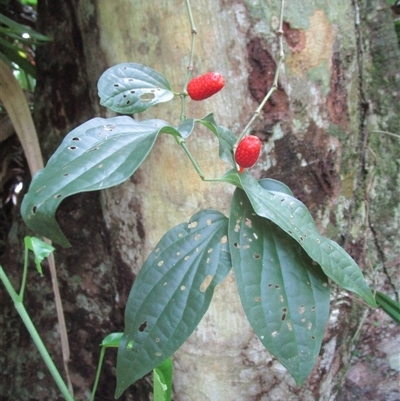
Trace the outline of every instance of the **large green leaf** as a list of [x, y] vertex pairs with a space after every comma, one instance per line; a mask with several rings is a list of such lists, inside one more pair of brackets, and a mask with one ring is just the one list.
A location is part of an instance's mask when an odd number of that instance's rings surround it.
[[343, 288], [357, 294], [372, 307], [377, 307], [376, 302], [370, 289], [367, 284], [359, 267], [349, 254], [335, 242], [325, 237], [320, 234], [310, 213], [304, 204], [289, 194], [264, 189], [247, 171], [241, 174], [231, 172], [229, 172], [230, 181], [234, 175], [240, 183], [240, 187], [244, 189], [256, 213], [272, 221], [299, 243], [312, 260], [318, 263], [322, 268], [325, 274]]
[[133, 63], [122, 63], [114, 66], [105, 71], [100, 78], [98, 82], [98, 90], [101, 105], [119, 113], [130, 114], [142, 112], [155, 105], [162, 102], [167, 102], [173, 98], [174, 94], [167, 79], [160, 73], [144, 65]]
[[73, 194], [107, 188], [121, 183], [131, 176], [144, 160], [152, 148], [158, 134], [167, 124], [160, 120], [147, 120], [139, 123], [127, 116], [120, 116], [111, 119], [95, 118], [88, 121], [75, 129], [67, 135], [57, 150], [49, 160], [45, 168], [37, 172], [32, 181], [29, 191], [25, 196], [21, 208], [22, 215], [27, 226], [35, 232], [48, 238], [64, 246], [70, 245], [61, 231], [55, 219], [55, 212], [62, 200]]
[[320, 349], [329, 314], [330, 297], [327, 277], [318, 264], [314, 262], [297, 242], [271, 221], [257, 215], [243, 190], [237, 188], [233, 197], [229, 222], [229, 239], [232, 261], [241, 301], [247, 317], [255, 332], [263, 344], [288, 370], [298, 384], [302, 383], [313, 369]]
[[195, 329], [208, 308], [216, 285], [222, 282], [227, 275], [231, 267], [227, 235], [228, 219], [218, 211], [204, 210], [193, 216], [188, 223], [183, 223], [173, 228], [165, 234], [150, 255], [137, 276], [129, 296], [125, 312], [125, 331], [119, 347], [117, 365], [117, 382], [116, 397], [120, 396], [127, 387], [157, 366], [165, 359], [173, 354]]

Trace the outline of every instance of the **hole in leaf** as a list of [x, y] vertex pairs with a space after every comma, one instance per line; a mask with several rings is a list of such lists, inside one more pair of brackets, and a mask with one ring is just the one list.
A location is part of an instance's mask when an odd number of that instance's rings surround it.
[[200, 290], [201, 292], [205, 292], [211, 283], [213, 278], [213, 275], [207, 275], [200, 286]]
[[305, 311], [305, 309], [304, 305], [301, 305], [299, 308], [298, 312], [300, 313], [298, 314], [303, 314]]
[[213, 248], [211, 248], [207, 250], [207, 253], [210, 254], [213, 250]]
[[144, 322], [139, 326], [138, 331], [141, 332], [142, 332], [146, 329], [147, 325], [147, 321]]
[[255, 238], [257, 241], [258, 237], [256, 233], [253, 233], [254, 238]]
[[250, 219], [246, 218], [245, 225], [249, 228], [253, 227], [252, 226], [252, 221]]
[[162, 355], [162, 353], [160, 352], [156, 352], [155, 355], [159, 357], [163, 356]]
[[187, 288], [185, 287], [187, 286], [183, 285], [180, 287], [181, 291], [183, 291]]
[[289, 322], [288, 320], [287, 325], [289, 331], [293, 331], [293, 329], [292, 325], [290, 321]]
[[281, 317], [281, 319], [283, 322], [286, 318], [286, 313], [283, 313]]
[[196, 241], [200, 239], [201, 235], [202, 234], [197, 233], [199, 234], [196, 234], [194, 238]]
[[165, 282], [164, 281], [163, 286], [165, 286], [169, 283]]
[[311, 330], [313, 325], [310, 321], [307, 326], [307, 329], [310, 330]]
[[197, 227], [198, 223], [197, 221], [193, 221], [192, 223], [191, 221], [188, 225], [188, 227], [189, 229]]
[[35, 214], [37, 210], [37, 206], [33, 206], [32, 211], [33, 214]]
[[279, 285], [275, 285], [275, 286], [276, 289], [280, 289], [280, 286]]
[[80, 141], [82, 140], [78, 137], [74, 137], [73, 139], [72, 137], [72, 141]]
[[315, 336], [311, 336], [311, 339], [314, 340], [315, 340]]
[[130, 93], [133, 94], [136, 92], [133, 90], [131, 90]]
[[127, 100], [126, 103], [128, 106], [130, 104], [130, 100]]
[[182, 254], [178, 251], [177, 253], [176, 251], [176, 255], [179, 256]]
[[279, 334], [277, 333], [279, 332], [275, 331], [271, 333], [272, 337], [275, 337]]
[[70, 150], [75, 150], [78, 148], [75, 146], [71, 146], [67, 148]]
[[142, 94], [140, 97], [141, 101], [144, 102], [149, 102], [155, 98], [155, 97], [154, 93], [148, 92], [149, 93]]
[[160, 268], [164, 263], [164, 261], [163, 260], [157, 263], [159, 264], [157, 264]]
[[212, 220], [211, 219], [207, 219], [206, 222], [207, 226], [210, 226], [212, 224]]
[[226, 235], [225, 235], [221, 238], [220, 243], [223, 244], [227, 243], [228, 239]]
[[159, 337], [158, 339], [157, 337], [155, 340], [156, 343], [159, 343], [160, 341]]
[[119, 84], [114, 84], [114, 87], [119, 87]]
[[129, 341], [126, 347], [126, 348], [128, 351], [132, 350], [133, 346], [133, 341]]
[[236, 241], [234, 244], [234, 248], [235, 247], [239, 249], [240, 247], [240, 246]]
[[256, 259], [257, 260], [261, 258], [261, 255], [257, 254], [255, 254], [253, 255], [254, 259]]
[[270, 287], [270, 288], [274, 285], [270, 283], [269, 285], [268, 283], [268, 287]]
[[311, 308], [311, 312], [315, 312], [316, 309], [315, 306]]
[[184, 260], [187, 261], [190, 257], [190, 255], [188, 255], [184, 257]]
[[207, 258], [206, 261], [207, 264], [211, 263], [210, 262], [210, 258]]
[[63, 195], [60, 194], [58, 194], [53, 197], [56, 199], [57, 199], [61, 197]]
[[67, 173], [63, 174], [63, 176], [68, 176], [69, 174], [70, 173]]

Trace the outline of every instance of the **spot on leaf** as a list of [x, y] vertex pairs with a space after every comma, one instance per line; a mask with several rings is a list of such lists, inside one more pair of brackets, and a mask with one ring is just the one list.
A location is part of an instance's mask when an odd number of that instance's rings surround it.
[[207, 289], [211, 283], [213, 279], [213, 275], [207, 275], [200, 286], [200, 291], [204, 293]]

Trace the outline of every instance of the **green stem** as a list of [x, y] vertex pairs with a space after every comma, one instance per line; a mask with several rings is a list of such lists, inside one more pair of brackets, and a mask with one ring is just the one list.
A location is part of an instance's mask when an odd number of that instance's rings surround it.
[[202, 180], [205, 180], [205, 177], [201, 169], [198, 165], [196, 161], [187, 147], [185, 142], [186, 141], [182, 140], [180, 141], [179, 142], [180, 146], [181, 146], [189, 158], [193, 165], [196, 171], [199, 175]]
[[21, 303], [23, 302], [24, 292], [26, 285], [27, 276], [29, 257], [29, 250], [26, 244], [25, 243], [24, 256], [24, 263], [23, 270], [22, 281], [19, 295], [18, 299]]
[[92, 393], [89, 401], [94, 401], [94, 399], [98, 384], [101, 372], [103, 360], [104, 358], [106, 347], [102, 346], [101, 349], [101, 351], [99, 359], [98, 367], [95, 380], [95, 384], [94, 382]]
[[279, 57], [277, 65], [275, 72], [273, 83], [270, 89], [260, 104], [250, 120], [243, 130], [238, 139], [235, 146], [235, 148], [238, 144], [248, 132], [250, 128], [254, 122], [260, 115], [262, 110], [266, 103], [274, 92], [278, 89], [278, 83], [279, 75], [282, 64], [284, 60], [283, 41], [283, 20], [284, 0], [281, 0], [281, 4], [279, 25], [278, 29], [276, 33], [278, 37], [279, 43]]
[[184, 121], [186, 117], [185, 112], [185, 99], [187, 95], [187, 87], [192, 75], [193, 71], [194, 50], [195, 46], [195, 41], [197, 33], [195, 26], [192, 12], [190, 2], [190, 0], [186, 0], [187, 11], [191, 28], [191, 46], [188, 66], [187, 69], [187, 73], [183, 89], [181, 96], [181, 116], [179, 120]]
[[46, 365], [66, 401], [74, 401], [74, 400], [62, 378], [38, 333], [23, 304], [20, 300], [20, 296], [16, 292], [13, 287], [2, 267], [0, 265], [0, 277], [14, 303], [14, 305], [22, 320], [30, 334]]

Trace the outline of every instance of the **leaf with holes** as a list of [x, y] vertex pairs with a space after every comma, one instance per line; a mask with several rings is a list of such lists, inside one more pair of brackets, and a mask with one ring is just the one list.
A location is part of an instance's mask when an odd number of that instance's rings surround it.
[[173, 228], [165, 234], [149, 256], [136, 278], [129, 296], [125, 312], [125, 331], [119, 347], [117, 363], [117, 387], [115, 396], [119, 397], [127, 387], [150, 371], [168, 357], [172, 355], [191, 334], [198, 324], [208, 308], [216, 285], [222, 282], [230, 271], [231, 265], [227, 239], [228, 219], [218, 211], [210, 210], [203, 210], [192, 217], [188, 223], [183, 223]]
[[98, 82], [98, 91], [100, 99], [100, 104], [116, 112], [126, 114], [130, 114], [142, 112], [159, 103], [166, 102], [173, 98], [174, 94], [167, 79], [160, 73], [146, 66], [134, 63], [122, 63], [114, 66], [105, 71], [100, 78]]
[[69, 246], [69, 242], [61, 231], [55, 218], [55, 212], [62, 200], [71, 195], [82, 192], [107, 188], [121, 183], [131, 176], [144, 160], [152, 148], [159, 133], [164, 128], [169, 126], [161, 120], [147, 120], [139, 123], [127, 116], [120, 116], [111, 119], [95, 118], [81, 125], [67, 135], [57, 150], [49, 160], [45, 168], [37, 172], [32, 181], [29, 191], [24, 197], [21, 208], [22, 215], [27, 226], [35, 232], [64, 246]]
[[[248, 172], [236, 175], [247, 195], [256, 213], [272, 221], [299, 243], [312, 260], [316, 261], [321, 267], [326, 275], [343, 288], [357, 294], [372, 307], [377, 307], [374, 297], [363, 276], [361, 270], [349, 254], [335, 242], [322, 236], [319, 232], [312, 217], [304, 204], [289, 194], [264, 189]], [[235, 174], [230, 172], [231, 176]]]
[[[241, 301], [247, 317], [255, 332], [267, 350], [277, 358], [288, 370], [298, 384], [302, 384], [314, 367], [318, 355], [329, 314], [330, 297], [327, 277], [317, 263], [313, 262], [300, 245], [276, 225], [269, 220], [256, 215], [244, 191], [237, 188], [233, 197], [229, 222], [229, 240], [233, 267]], [[275, 184], [264, 181], [264, 185]]]
[[230, 165], [234, 167], [236, 165], [234, 160], [233, 153], [233, 147], [237, 139], [231, 130], [225, 127], [218, 125], [215, 121], [212, 113], [203, 118], [196, 121], [204, 125], [216, 135], [219, 141], [219, 155], [221, 159]]

